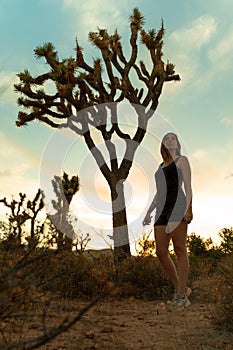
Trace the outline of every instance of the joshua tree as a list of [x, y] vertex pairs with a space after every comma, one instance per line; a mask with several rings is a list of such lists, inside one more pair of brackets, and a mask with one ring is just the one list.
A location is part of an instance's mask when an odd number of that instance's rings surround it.
[[9, 238], [14, 239], [14, 243], [18, 244], [16, 245], [21, 245], [22, 243], [23, 226], [28, 219], [30, 218], [24, 206], [25, 198], [26, 198], [26, 194], [19, 193], [19, 197], [20, 197], [19, 201], [12, 199], [9, 203], [6, 198], [0, 199], [0, 200], [4, 205], [10, 209], [9, 222], [12, 228], [12, 233], [11, 233]]
[[42, 192], [39, 188], [33, 200], [28, 200], [27, 203], [28, 212], [30, 220], [31, 225], [30, 230], [30, 237], [28, 240], [29, 244], [29, 248], [35, 246], [39, 237], [38, 236], [38, 228], [41, 233], [43, 232], [44, 225], [43, 224], [38, 227], [38, 226], [36, 228], [36, 220], [39, 213], [44, 207], [43, 194]]
[[29, 241], [29, 247], [34, 246], [38, 237], [36, 237], [36, 232], [43, 230], [43, 226], [37, 225], [36, 227], [36, 222], [39, 212], [43, 209], [44, 205], [43, 200], [43, 194], [39, 188], [33, 200], [26, 199], [26, 194], [19, 193], [19, 197], [20, 197], [19, 201], [13, 199], [9, 203], [6, 198], [0, 199], [3, 204], [10, 209], [9, 221], [12, 232], [9, 238], [14, 239], [17, 244], [20, 245], [22, 244], [22, 237], [25, 233], [23, 230], [24, 225], [27, 220], [30, 220], [30, 236], [25, 238]]
[[[57, 198], [52, 201], [53, 207], [55, 210], [55, 214], [49, 216], [51, 220], [55, 225], [57, 224], [58, 229], [56, 230], [57, 236], [56, 238], [58, 250], [65, 249], [71, 251], [72, 249], [72, 241], [74, 233], [72, 225], [69, 222], [68, 213], [69, 215], [69, 207], [73, 197], [79, 189], [80, 184], [78, 176], [73, 176], [69, 178], [68, 174], [64, 172], [62, 177], [54, 176], [54, 179], [52, 181], [52, 185]], [[60, 230], [63, 225], [64, 229]], [[63, 197], [62, 192], [64, 195]]]
[[[83, 50], [76, 39], [76, 57], [60, 61], [53, 45], [49, 43], [35, 49], [36, 58], [44, 57], [50, 69], [47, 73], [34, 77], [26, 70], [18, 75], [20, 83], [15, 85], [15, 90], [23, 95], [18, 100], [18, 104], [28, 109], [28, 112], [19, 111], [16, 125], [20, 127], [35, 119], [47, 124], [54, 128], [65, 127], [71, 127], [74, 131], [83, 136], [87, 146], [95, 159], [110, 188], [112, 203], [114, 252], [116, 258], [130, 254], [124, 193], [124, 183], [129, 173], [136, 150], [144, 138], [149, 120], [158, 106], [158, 102], [165, 82], [179, 80], [179, 75], [175, 74], [174, 65], [168, 62], [164, 64], [162, 56], [164, 29], [163, 21], [157, 33], [154, 29], [147, 32], [143, 28], [144, 18], [136, 7], [130, 17], [130, 53], [128, 59], [124, 53], [120, 37], [117, 30], [111, 35], [104, 29], [89, 33], [89, 39], [100, 51], [102, 58], [94, 59], [93, 65], [88, 64], [83, 55]], [[123, 133], [118, 122], [117, 104], [122, 101], [128, 101], [133, 107], [137, 113], [138, 123], [135, 127], [136, 131], [131, 135]], [[91, 127], [99, 131], [102, 136], [110, 157], [110, 166], [96, 145], [91, 132]], [[140, 34], [142, 44], [146, 46], [151, 63], [151, 69], [147, 68], [143, 61], [138, 61], [138, 38]], [[116, 135], [125, 142], [125, 153], [122, 162], [117, 157], [116, 148], [112, 135]], [[55, 86], [53, 94], [47, 92], [42, 87], [45, 83], [51, 81]], [[107, 118], [107, 110], [110, 109], [111, 119]], [[83, 113], [79, 114], [82, 109]]]

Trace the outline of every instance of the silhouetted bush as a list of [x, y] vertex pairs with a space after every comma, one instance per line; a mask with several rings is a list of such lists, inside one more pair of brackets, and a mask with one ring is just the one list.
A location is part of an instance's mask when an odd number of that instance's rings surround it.
[[219, 277], [217, 285], [218, 291], [218, 302], [216, 308], [216, 323], [233, 332], [233, 254], [229, 254], [224, 260], [221, 264], [219, 268]]
[[224, 228], [219, 231], [219, 235], [221, 239], [220, 249], [225, 253], [228, 254], [232, 254], [233, 252], [233, 227], [229, 227], [231, 228]]
[[59, 294], [62, 297], [88, 299], [95, 297], [102, 291], [112, 282], [116, 282], [116, 287], [114, 293], [114, 297], [119, 298], [131, 297], [140, 298], [158, 299], [165, 298], [172, 293], [172, 287], [156, 257], [149, 256], [145, 257], [133, 256], [126, 260], [121, 262], [118, 267], [116, 272], [112, 255], [101, 255], [97, 258], [90, 258], [83, 255], [77, 255], [72, 253], [62, 252], [55, 255], [47, 264], [47, 269], [46, 278], [42, 274], [40, 277], [44, 290]]
[[83, 255], [80, 255], [64, 251], [57, 254], [50, 260], [50, 264], [47, 271], [47, 281], [44, 285], [43, 289], [57, 293], [62, 297], [75, 298], [91, 298], [97, 296], [108, 284], [114, 277], [114, 271], [111, 257], [88, 258]]
[[154, 300], [166, 298], [172, 293], [173, 289], [170, 282], [166, 276], [157, 258], [150, 256], [133, 256], [123, 263], [119, 272], [118, 278], [120, 285], [119, 293], [118, 293], [120, 297], [128, 297], [132, 296], [136, 298], [146, 298]]

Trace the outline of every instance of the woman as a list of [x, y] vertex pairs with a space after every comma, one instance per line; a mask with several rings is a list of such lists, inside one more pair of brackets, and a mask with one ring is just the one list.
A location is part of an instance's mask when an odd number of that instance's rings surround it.
[[[156, 213], [155, 217], [154, 230], [156, 245], [156, 253], [168, 276], [174, 285], [175, 291], [174, 298], [172, 304], [173, 307], [178, 308], [186, 307], [190, 304], [188, 297], [191, 293], [191, 289], [186, 287], [189, 270], [189, 263], [186, 245], [187, 231], [187, 226], [191, 221], [193, 217], [192, 210], [191, 172], [189, 163], [187, 157], [180, 155], [181, 146], [175, 133], [168, 133], [163, 138], [160, 151], [163, 159], [163, 163], [159, 167], [155, 175], [157, 191], [145, 217], [143, 224], [146, 225], [151, 222], [151, 213], [156, 207]], [[169, 255], [169, 241], [172, 240], [175, 253], [177, 257], [177, 268]]]

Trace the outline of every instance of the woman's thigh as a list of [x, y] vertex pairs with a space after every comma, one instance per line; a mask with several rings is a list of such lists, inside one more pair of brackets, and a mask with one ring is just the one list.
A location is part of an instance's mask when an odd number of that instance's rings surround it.
[[154, 231], [156, 247], [156, 252], [164, 253], [168, 251], [169, 244], [171, 237], [171, 235], [167, 233], [166, 232], [166, 226], [164, 225], [159, 225], [154, 227]]
[[177, 250], [182, 251], [186, 251], [187, 237], [187, 223], [183, 222], [178, 223], [175, 225], [175, 229], [171, 232], [171, 237], [175, 251]]

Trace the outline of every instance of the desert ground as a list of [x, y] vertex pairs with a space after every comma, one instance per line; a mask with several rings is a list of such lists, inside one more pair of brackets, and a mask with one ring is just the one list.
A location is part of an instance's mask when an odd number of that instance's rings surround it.
[[[214, 349], [229, 350], [233, 349], [233, 333], [217, 326], [214, 321], [215, 315], [213, 301], [207, 288], [211, 284], [207, 283], [205, 288], [195, 284], [192, 296], [190, 297], [191, 305], [183, 310], [171, 310], [165, 300], [141, 300], [131, 297], [124, 299], [117, 299], [111, 296], [98, 302], [84, 314], [80, 320], [67, 331], [61, 334], [49, 342], [41, 346], [40, 349], [51, 350], [75, 350], [79, 349], [120, 350], [138, 349], [153, 350], [210, 350]], [[47, 304], [47, 311], [53, 327], [60, 324], [65, 318], [72, 319], [88, 304], [88, 301], [66, 299], [56, 296]], [[43, 322], [35, 317], [31, 320], [24, 320], [20, 326], [15, 327], [13, 337], [23, 338], [28, 337], [36, 337], [43, 333]], [[45, 326], [50, 328], [50, 323]]]
[[[170, 312], [167, 307], [166, 303], [159, 301], [145, 301], [130, 299], [119, 301], [105, 301], [100, 303], [94, 307], [68, 332], [61, 335], [53, 341], [43, 346], [43, 349], [50, 350], [60, 350], [65, 349], [69, 350], [84, 349], [104, 349], [108, 350], [112, 349], [123, 350], [135, 349], [166, 350], [183, 350], [187, 349], [192, 350], [233, 349], [233, 336], [229, 333], [214, 326], [212, 322], [212, 305], [195, 302], [185, 310], [174, 311]], [[69, 312], [74, 315], [78, 311], [82, 304], [71, 304], [66, 306]], [[60, 314], [61, 317], [65, 315]]]

